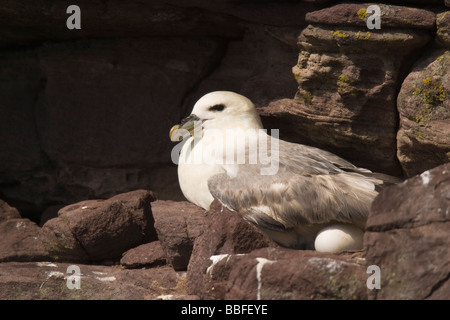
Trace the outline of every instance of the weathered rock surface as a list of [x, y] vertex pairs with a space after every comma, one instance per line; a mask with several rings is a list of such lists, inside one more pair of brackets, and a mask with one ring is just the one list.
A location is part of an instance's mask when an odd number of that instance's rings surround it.
[[0, 262], [11, 261], [40, 261], [49, 259], [49, 253], [45, 244], [48, 239], [46, 233], [35, 223], [27, 219], [15, 218], [11, 218], [0, 222]]
[[[369, 14], [366, 10], [372, 3], [343, 3], [328, 8], [307, 13], [306, 18], [307, 22], [314, 24], [320, 24], [349, 26], [349, 25], [367, 28], [367, 21]], [[433, 29], [435, 25], [435, 14], [431, 11], [402, 6], [387, 5], [379, 2], [377, 5], [380, 9], [380, 15], [382, 18], [382, 28], [419, 29]]]
[[379, 30], [369, 30], [366, 25], [365, 4], [340, 4], [332, 7], [306, 14], [306, 21], [310, 23], [302, 32], [298, 39], [300, 50], [297, 65], [292, 69], [299, 85], [294, 101], [284, 100], [277, 101], [262, 109], [262, 113], [269, 126], [287, 128], [291, 140], [326, 148], [361, 166], [377, 171], [399, 174], [400, 170], [396, 157], [396, 141], [397, 121], [396, 96], [404, 72], [411, 62], [411, 55], [431, 41], [436, 17], [432, 12], [420, 9], [381, 5], [383, 17], [383, 27]]
[[381, 274], [381, 289], [373, 292], [371, 297], [378, 299], [450, 299], [450, 258], [448, 249], [450, 241], [449, 235], [450, 225], [450, 164], [445, 164], [409, 179], [402, 183], [384, 190], [374, 201], [366, 227], [367, 231], [364, 236], [367, 264], [380, 266]]
[[[66, 29], [67, 5], [56, 1], [31, 1], [4, 0], [0, 9], [0, 198], [0, 299], [406, 299], [449, 299], [448, 226], [449, 191], [448, 164], [423, 172], [450, 160], [448, 63], [449, 27], [448, 1], [406, 0], [381, 3], [381, 30], [367, 29], [367, 2], [335, 4], [335, 0], [258, 2], [229, 0], [211, 1], [78, 1], [82, 14], [82, 30]], [[335, 255], [281, 248], [238, 215], [215, 202], [209, 213], [185, 201], [155, 201], [149, 191], [124, 192], [141, 189], [157, 191], [163, 199], [181, 199], [175, 167], [171, 162], [168, 129], [189, 113], [197, 98], [212, 90], [232, 90], [248, 96], [260, 110], [266, 128], [280, 129], [280, 138], [328, 149], [360, 166], [397, 175], [416, 176], [380, 194], [373, 206], [365, 236], [365, 251]], [[368, 290], [366, 267], [372, 265], [380, 266], [381, 289]], [[76, 264], [81, 272], [81, 290], [67, 288], [69, 264]]]
[[20, 214], [16, 208], [10, 206], [4, 201], [0, 199], [0, 222], [10, 219], [19, 219], [21, 218]]
[[450, 48], [450, 11], [446, 11], [441, 13], [437, 14], [436, 19], [437, 32], [436, 33], [436, 42], [440, 45], [447, 48], [447, 49]]
[[[157, 124], [169, 127], [180, 117], [177, 107], [192, 84], [205, 73], [219, 46], [219, 42], [211, 39], [198, 40], [194, 39], [172, 38], [168, 39], [156, 38], [157, 39], [96, 41], [76, 42], [70, 46], [66, 44], [46, 45], [40, 47], [38, 53], [40, 66], [47, 79], [45, 91], [41, 93], [44, 98], [39, 100], [37, 124], [41, 137], [43, 152], [61, 167], [69, 162], [82, 166], [91, 167], [100, 163], [106, 168], [132, 163], [141, 166], [146, 163], [162, 162], [170, 155], [171, 145], [167, 143], [167, 132], [163, 130], [157, 131], [152, 130]], [[102, 100], [106, 94], [114, 102], [105, 105]], [[148, 112], [151, 104], [160, 106]], [[84, 116], [84, 121], [74, 123], [73, 119], [81, 119]], [[127, 117], [127, 121], [124, 125], [122, 115]], [[173, 52], [169, 57], [165, 52]], [[100, 82], [102, 91], [98, 88]], [[148, 94], [142, 95], [145, 90]]]
[[361, 257], [361, 253], [352, 255], [348, 254], [335, 255], [329, 254], [321, 254], [314, 251], [294, 250], [279, 248], [264, 248], [253, 251], [248, 254], [235, 254], [212, 256], [210, 263], [206, 271], [211, 286], [209, 298], [218, 292], [219, 284], [223, 286], [224, 295], [220, 298], [229, 299], [269, 300], [300, 299], [366, 299], [368, 292], [366, 285], [367, 275], [365, 265], [365, 260]]
[[193, 1], [175, 0], [153, 1], [149, 2], [108, 0], [103, 3], [84, 0], [76, 2], [82, 12], [82, 24], [80, 30], [69, 32], [66, 26], [66, 20], [69, 16], [66, 12], [68, 4], [55, 1], [47, 2], [40, 0], [25, 5], [17, 0], [5, 0], [0, 11], [1, 20], [0, 39], [0, 47], [39, 43], [49, 39], [66, 40], [85, 38], [91, 38], [181, 36], [211, 36], [235, 39], [243, 35], [247, 23], [262, 24], [271, 26], [275, 25], [280, 27], [304, 24], [304, 17], [307, 12], [317, 9], [317, 5], [311, 2], [300, 2], [284, 1], [273, 3], [246, 1]]
[[211, 264], [210, 257], [218, 255], [243, 254], [259, 248], [270, 247], [278, 247], [275, 243], [263, 233], [246, 221], [237, 213], [229, 210], [221, 205], [219, 201], [214, 200], [207, 215], [202, 234], [195, 240], [191, 258], [189, 262], [187, 280], [187, 287], [188, 293], [197, 295], [206, 299], [220, 299], [224, 298], [226, 279], [221, 279], [213, 284], [210, 279], [206, 271]]
[[120, 260], [120, 264], [126, 268], [132, 268], [153, 267], [167, 264], [166, 257], [159, 241], [152, 241], [152, 242], [140, 245], [125, 252]]
[[[103, 3], [84, 0], [75, 3], [80, 7], [82, 18], [81, 29], [72, 31], [68, 30], [66, 26], [66, 20], [69, 16], [66, 11], [69, 4], [56, 1], [47, 2], [40, 0], [26, 4], [16, 0], [6, 0], [0, 10], [1, 22], [0, 47], [26, 45], [40, 43], [50, 39], [62, 41], [87, 38], [108, 38], [174, 36], [207, 36], [216, 35], [233, 38], [239, 36], [243, 31], [237, 19], [223, 14], [205, 11], [198, 8], [182, 8], [182, 1], [154, 1], [145, 3], [134, 1], [125, 2], [114, 0], [108, 0]], [[167, 2], [174, 2], [175, 5], [167, 4]]]
[[[148, 243], [126, 246], [122, 236], [133, 237], [128, 231], [135, 229], [115, 215], [105, 216], [106, 212], [115, 213], [116, 206], [122, 207], [122, 218], [130, 222], [144, 216], [143, 207], [150, 209], [151, 193], [143, 190], [122, 194], [105, 201], [86, 201], [61, 209], [57, 218], [51, 219], [41, 228], [31, 220], [11, 217], [0, 222], [0, 299], [247, 299], [449, 299], [448, 277], [450, 266], [448, 254], [448, 231], [450, 200], [450, 164], [445, 164], [383, 191], [373, 204], [364, 238], [365, 250], [351, 253], [327, 254], [312, 251], [281, 248], [238, 214], [225, 208], [216, 200], [208, 213], [190, 203], [158, 200], [151, 203], [158, 239], [151, 238]], [[382, 272], [379, 278], [381, 289], [368, 290], [367, 285], [367, 266], [377, 265]], [[81, 269], [81, 290], [66, 287], [72, 275], [67, 260]], [[115, 247], [122, 257], [119, 266], [89, 265], [82, 262], [105, 260], [118, 262], [116, 254], [112, 254], [111, 247]], [[85, 225], [86, 235], [95, 229], [98, 237], [97, 241], [81, 246], [81, 241], [96, 239], [84, 236], [79, 225]], [[66, 218], [63, 230], [52, 222]], [[188, 261], [187, 274], [174, 271], [185, 269]], [[124, 229], [114, 228], [119, 220]], [[59, 252], [58, 262], [45, 262], [56, 260], [55, 252]], [[56, 248], [49, 246], [50, 241], [57, 244]]]
[[80, 272], [80, 289], [75, 289], [75, 272], [67, 268], [72, 264], [64, 263], [52, 263], [44, 261], [40, 262], [9, 262], [0, 264], [0, 299], [18, 300], [132, 300], [157, 299], [162, 295], [184, 296], [185, 275], [177, 274], [171, 267], [164, 267], [145, 269], [122, 270], [119, 266], [108, 266], [77, 264]]
[[31, 220], [12, 217], [0, 222], [0, 238], [2, 245], [0, 249], [0, 261], [42, 261], [43, 259], [53, 261], [96, 262], [119, 260], [123, 252], [144, 243], [156, 240], [156, 232], [153, 227], [154, 222], [151, 212], [150, 202], [155, 199], [151, 192], [143, 190], [138, 190], [128, 193], [120, 194], [107, 200], [88, 200], [62, 208], [58, 213], [58, 217], [49, 220], [41, 227]]
[[185, 201], [178, 202], [158, 200], [152, 203], [152, 211], [155, 222], [154, 224], [160, 243], [168, 262], [176, 270], [186, 270], [190, 259], [194, 244], [194, 240], [202, 233], [204, 227], [205, 211], [201, 208], [189, 202]]
[[45, 232], [34, 222], [28, 219], [21, 218], [21, 216], [17, 209], [0, 199], [0, 262], [15, 261], [39, 261], [51, 259], [49, 253], [46, 243], [51, 237]]
[[[2, 117], [0, 133], [3, 137], [0, 154], [0, 175], [7, 181], [27, 179], [21, 188], [6, 188], [5, 195], [10, 198], [30, 197], [40, 208], [48, 202], [75, 202], [91, 198], [107, 198], [122, 192], [143, 188], [155, 190], [157, 185], [163, 185], [176, 190], [177, 186], [175, 167], [161, 164], [170, 161], [170, 151], [173, 146], [167, 138], [167, 130], [183, 116], [179, 108], [185, 95], [199, 79], [205, 75], [216, 58], [222, 41], [212, 39], [157, 38], [153, 39], [90, 40], [44, 45], [33, 51], [22, 54], [17, 58], [15, 53], [2, 53], [0, 67], [4, 81], [10, 85], [0, 87], [3, 96], [2, 107], [6, 112]], [[20, 103], [18, 108], [11, 107]]]
[[[285, 27], [281, 30], [272, 26], [255, 27], [247, 31], [242, 41], [229, 43], [227, 47], [227, 53], [223, 58], [219, 66], [199, 84], [198, 88], [189, 96], [183, 107], [188, 115], [196, 101], [205, 94], [217, 90], [225, 90], [237, 92], [248, 97], [258, 106], [266, 106], [271, 100], [294, 96], [296, 89], [296, 84], [291, 72], [292, 64], [296, 61], [297, 53], [296, 38], [298, 34], [298, 28]], [[254, 59], [255, 55], [259, 59]]]
[[48, 206], [73, 203], [88, 199], [106, 199], [116, 194], [138, 189], [154, 190], [164, 199], [183, 200], [177, 181], [176, 168], [169, 157], [173, 145], [166, 136], [171, 126], [189, 113], [196, 99], [205, 92], [215, 90], [234, 90], [248, 95], [259, 105], [294, 94], [296, 85], [290, 71], [297, 54], [295, 39], [300, 29], [305, 26], [305, 13], [319, 7], [313, 3], [258, 3], [243, 1], [127, 1], [108, 0], [103, 2], [80, 1], [76, 4], [81, 8], [82, 25], [80, 30], [67, 30], [67, 5], [56, 1], [37, 1], [27, 4], [14, 0], [6, 0], [0, 9], [0, 60], [0, 113], [0, 192], [5, 199], [34, 221], [39, 221], [40, 215]]
[[403, 1], [412, 7], [379, 4], [382, 16], [382, 30], [367, 30], [367, 3], [345, 3], [322, 9], [335, 1], [272, 2], [234, 1], [182, 1], [178, 0], [150, 2], [108, 0], [102, 4], [81, 0], [82, 30], [67, 30], [65, 5], [55, 1], [36, 1], [25, 5], [16, 0], [6, 0], [0, 10], [0, 62], [0, 111], [4, 111], [0, 120], [0, 188], [1, 196], [19, 209], [24, 217], [37, 221], [46, 207], [92, 199], [105, 199], [130, 190], [143, 189], [154, 190], [164, 199], [183, 200], [169, 154], [173, 146], [167, 138], [167, 130], [190, 112], [193, 104], [204, 93], [215, 90], [232, 90], [248, 96], [260, 109], [266, 126], [279, 129], [282, 138], [325, 148], [363, 167], [398, 175], [404, 167], [398, 163], [396, 137], [398, 127], [397, 94], [402, 80], [422, 49], [435, 43], [448, 48], [448, 15], [442, 1], [433, 1], [433, 11], [416, 8], [430, 1]]
[[[115, 260], [120, 259], [123, 252], [136, 246], [156, 239], [156, 233], [153, 227], [153, 220], [150, 203], [155, 198], [151, 192], [142, 190], [117, 195], [107, 200], [88, 200], [64, 207], [58, 213], [58, 218], [49, 220], [41, 229], [54, 235], [55, 240], [48, 244], [50, 252], [59, 258], [62, 254], [67, 260], [78, 261], [92, 261]], [[85, 255], [78, 256], [80, 250]]]
[[409, 176], [413, 176], [450, 160], [450, 80], [448, 76], [450, 72], [450, 51], [443, 49], [438, 49], [416, 64], [404, 81], [398, 96], [397, 103], [400, 119], [400, 128], [397, 134], [397, 155], [405, 173]]

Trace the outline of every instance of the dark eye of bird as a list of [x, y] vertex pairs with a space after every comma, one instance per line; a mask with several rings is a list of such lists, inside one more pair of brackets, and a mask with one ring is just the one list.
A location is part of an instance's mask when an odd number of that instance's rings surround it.
[[211, 111], [223, 111], [225, 109], [225, 105], [221, 104], [217, 104], [217, 105], [212, 106], [208, 109]]

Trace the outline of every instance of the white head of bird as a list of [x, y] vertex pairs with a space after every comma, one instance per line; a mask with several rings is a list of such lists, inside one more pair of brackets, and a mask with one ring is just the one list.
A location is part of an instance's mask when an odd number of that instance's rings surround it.
[[263, 129], [259, 115], [258, 115], [253, 103], [246, 97], [233, 92], [225, 91], [216, 91], [205, 95], [197, 101], [193, 108], [191, 115], [197, 116], [202, 123], [203, 130], [207, 130], [210, 128], [221, 130], [240, 129]]
[[[187, 146], [182, 148], [190, 149], [190, 151], [180, 152], [189, 158], [181, 160], [186, 163], [227, 165], [246, 164], [263, 164], [260, 174], [274, 174], [276, 170], [278, 129], [272, 130], [272, 135], [268, 136], [262, 125], [260, 118], [253, 103], [247, 98], [234, 92], [222, 91], [217, 91], [204, 95], [194, 106], [192, 112], [188, 117], [182, 120], [180, 125], [173, 126], [170, 132], [171, 140], [175, 142], [188, 138]], [[228, 165], [229, 171], [235, 174], [237, 167], [233, 167], [232, 171]], [[172, 152], [172, 159], [177, 156], [177, 152]], [[256, 152], [248, 152], [249, 148]]]
[[170, 137], [173, 142], [177, 142], [192, 136], [199, 138], [209, 133], [213, 135], [218, 131], [224, 135], [226, 130], [231, 131], [238, 129], [241, 130], [258, 130], [263, 128], [259, 115], [257, 113], [253, 103], [247, 98], [234, 92], [224, 91], [216, 91], [205, 95], [197, 101], [190, 115], [181, 121], [181, 123], [172, 127], [170, 131]]

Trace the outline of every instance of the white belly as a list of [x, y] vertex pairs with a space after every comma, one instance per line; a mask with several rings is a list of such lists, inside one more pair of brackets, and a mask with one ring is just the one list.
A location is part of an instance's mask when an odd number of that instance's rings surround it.
[[207, 183], [210, 177], [216, 174], [225, 172], [221, 165], [215, 164], [204, 163], [203, 158], [201, 142], [192, 148], [191, 146], [192, 138], [190, 138], [184, 145], [181, 151], [178, 167], [178, 176], [181, 189], [187, 200], [207, 210], [209, 210], [210, 205], [214, 199], [209, 191]]

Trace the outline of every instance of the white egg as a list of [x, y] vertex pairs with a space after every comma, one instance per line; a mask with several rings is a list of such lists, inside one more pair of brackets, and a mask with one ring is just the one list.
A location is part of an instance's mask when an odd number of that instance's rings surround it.
[[323, 252], [337, 253], [348, 250], [357, 250], [362, 249], [363, 241], [363, 231], [359, 228], [353, 225], [349, 224], [335, 224], [326, 227], [319, 232], [316, 237], [315, 242], [315, 247], [316, 251]]

